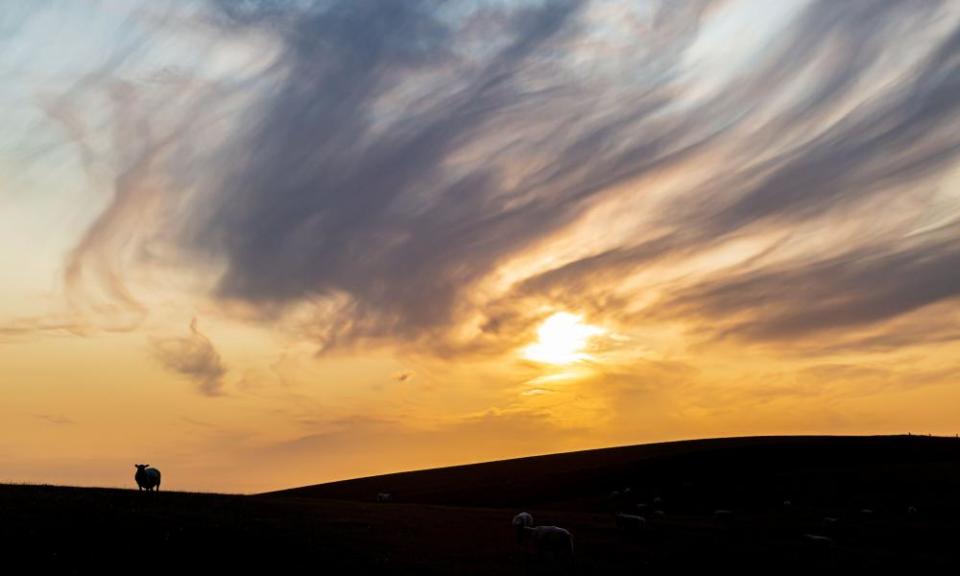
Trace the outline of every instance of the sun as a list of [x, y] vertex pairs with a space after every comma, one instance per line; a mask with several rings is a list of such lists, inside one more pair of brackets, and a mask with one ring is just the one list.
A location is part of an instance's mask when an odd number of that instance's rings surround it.
[[546, 319], [537, 331], [538, 341], [524, 348], [522, 354], [524, 358], [542, 363], [558, 365], [570, 364], [582, 360], [590, 359], [590, 355], [585, 351], [590, 339], [607, 332], [600, 327], [584, 324], [581, 316], [565, 312], [557, 312]]

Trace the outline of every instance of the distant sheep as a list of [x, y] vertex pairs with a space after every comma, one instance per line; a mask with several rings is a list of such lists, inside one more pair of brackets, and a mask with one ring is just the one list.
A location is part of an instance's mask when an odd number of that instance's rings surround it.
[[533, 526], [533, 519], [532, 515], [526, 512], [520, 512], [514, 516], [512, 520], [512, 524], [516, 531], [518, 535], [521, 534], [523, 527], [528, 527]]
[[135, 480], [138, 485], [138, 490], [159, 491], [161, 480], [161, 474], [159, 470], [155, 468], [150, 468], [148, 464], [135, 464], [137, 471], [135, 474]]
[[833, 548], [835, 544], [833, 538], [827, 536], [816, 534], [808, 533], [803, 535], [804, 541], [818, 549], [829, 549]]
[[713, 516], [715, 520], [719, 525], [728, 527], [733, 526], [736, 515], [734, 511], [729, 509], [714, 509]]
[[622, 505], [622, 500], [623, 500], [621, 492], [618, 490], [613, 490], [607, 497], [607, 501], [613, 510], [618, 510]]
[[612, 511], [620, 511], [631, 508], [636, 501], [636, 497], [631, 487], [626, 487], [621, 490], [614, 490], [607, 495], [607, 500], [611, 507]]
[[574, 557], [574, 550], [572, 534], [567, 530], [556, 526], [533, 526], [533, 516], [525, 511], [513, 516], [512, 525], [516, 532], [518, 542], [527, 555], [532, 554], [542, 560], [548, 559], [556, 561], [565, 561], [572, 562]]
[[376, 502], [390, 502], [392, 499], [392, 494], [388, 492], [379, 492], [376, 496]]
[[615, 516], [617, 526], [624, 534], [628, 533], [639, 532], [645, 529], [647, 521], [644, 517], [636, 514], [616, 513]]
[[844, 532], [844, 526], [840, 519], [836, 517], [824, 517], [820, 523], [820, 533], [833, 538], [839, 537]]

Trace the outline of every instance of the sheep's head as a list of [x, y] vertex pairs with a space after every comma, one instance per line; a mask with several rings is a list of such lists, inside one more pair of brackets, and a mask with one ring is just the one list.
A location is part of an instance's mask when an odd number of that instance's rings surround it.
[[135, 464], [134, 466], [136, 467], [138, 471], [143, 471], [150, 466], [148, 465], [150, 464]]
[[513, 517], [512, 524], [516, 532], [518, 543], [523, 544], [526, 536], [526, 531], [525, 529], [533, 526], [533, 519], [532, 515], [526, 512], [521, 512]]
[[532, 515], [526, 512], [521, 512], [514, 516], [512, 521], [512, 525], [517, 528], [527, 527], [533, 525], [533, 520]]

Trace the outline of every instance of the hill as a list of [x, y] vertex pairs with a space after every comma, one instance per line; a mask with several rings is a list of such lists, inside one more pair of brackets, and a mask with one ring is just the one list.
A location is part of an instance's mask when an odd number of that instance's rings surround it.
[[602, 510], [611, 492], [630, 487], [635, 499], [647, 501], [658, 497], [690, 512], [727, 508], [765, 509], [791, 499], [792, 503], [816, 506], [906, 507], [923, 505], [952, 508], [960, 481], [960, 439], [917, 436], [832, 437], [751, 437], [684, 441], [593, 450], [376, 476], [283, 490], [270, 495], [372, 501], [378, 492], [390, 492], [395, 502], [508, 508], [537, 506], [555, 509]]
[[[0, 485], [0, 545], [8, 566], [27, 566], [42, 573], [161, 573], [208, 568], [233, 571], [283, 573], [307, 569], [321, 573], [460, 574], [547, 574], [559, 567], [533, 559], [527, 564], [510, 527], [510, 518], [520, 508], [532, 511], [539, 524], [557, 524], [573, 532], [577, 550], [576, 574], [718, 569], [806, 572], [813, 570], [881, 569], [942, 570], [960, 567], [955, 545], [960, 504], [960, 439], [898, 436], [892, 437], [807, 437], [718, 439], [605, 449], [380, 476], [248, 496], [19, 485]], [[621, 532], [611, 512], [617, 510], [646, 515], [644, 530]], [[394, 492], [394, 502], [371, 502], [378, 491]]]

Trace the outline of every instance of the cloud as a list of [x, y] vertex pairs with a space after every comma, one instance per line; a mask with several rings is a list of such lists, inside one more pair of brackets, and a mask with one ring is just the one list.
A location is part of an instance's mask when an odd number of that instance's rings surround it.
[[186, 337], [165, 338], [151, 340], [156, 358], [168, 369], [194, 381], [199, 392], [208, 396], [219, 396], [223, 394], [224, 381], [227, 371], [218, 352], [209, 339], [198, 330], [196, 317], [190, 323], [190, 335]]
[[[586, 4], [551, 1], [510, 11], [488, 9], [446, 20], [416, 1], [384, 12], [362, 1], [309, 12], [285, 29], [284, 84], [261, 108], [261, 119], [248, 137], [248, 148], [262, 152], [248, 156], [217, 197], [204, 239], [226, 258], [227, 271], [220, 284], [221, 296], [267, 303], [295, 301], [309, 295], [346, 295], [337, 342], [368, 336], [412, 337], [454, 324], [474, 285], [506, 260], [567, 225], [614, 186], [685, 161], [708, 147], [739, 146], [742, 166], [676, 198], [662, 225], [670, 234], [636, 245], [623, 245], [543, 273], [524, 284], [526, 291], [548, 292], [557, 277], [594, 282], [605, 269], [636, 271], [654, 258], [702, 250], [719, 239], [760, 226], [783, 226], [809, 221], [880, 194], [904, 193], [904, 185], [926, 181], [954, 164], [960, 148], [955, 122], [960, 111], [955, 54], [960, 32], [949, 34], [915, 64], [869, 97], [857, 92], [857, 83], [873, 79], [886, 53], [912, 38], [936, 12], [935, 4], [814, 2], [807, 6], [756, 72], [730, 83], [716, 98], [691, 106], [673, 83], [684, 74], [679, 57], [696, 40], [708, 3], [658, 8], [658, 40], [648, 57], [627, 63], [638, 73], [661, 70], [657, 82], [637, 88], [614, 79], [599, 83], [586, 70], [562, 68], [588, 32]], [[950, 276], [956, 232], [888, 255], [875, 246], [851, 251], [835, 261], [815, 261], [804, 271], [766, 269], [749, 286], [726, 277], [730, 293], [755, 294], [766, 279], [785, 312], [751, 333], [763, 337], [887, 318], [957, 293]], [[805, 71], [815, 72], [794, 103], [748, 131], [740, 129], [767, 98], [800, 88], [794, 79]], [[720, 301], [710, 282], [700, 287], [710, 311], [728, 314], [747, 299]], [[463, 56], [474, 27], [495, 35], [487, 54]], [[398, 119], [387, 105], [404, 89], [419, 94]], [[814, 286], [822, 304], [804, 305], [799, 290], [777, 290], [785, 286]], [[863, 102], [832, 121], [841, 100], [863, 98]], [[850, 263], [860, 263], [858, 269], [838, 275]]]
[[43, 420], [52, 424], [59, 425], [75, 424], [75, 421], [67, 417], [62, 414], [36, 414], [35, 416], [39, 419]]
[[[469, 349], [503, 351], [527, 337], [546, 306], [582, 308], [607, 322], [685, 321], [722, 334], [772, 342], [807, 334], [831, 334], [882, 324], [956, 298], [959, 228], [950, 224], [919, 234], [935, 221], [960, 217], [960, 200], [941, 189], [960, 156], [960, 27], [943, 2], [810, 0], [754, 41], [722, 36], [750, 17], [748, 4], [713, 1], [634, 3], [562, 0], [508, 3], [343, 2], [207, 2], [159, 23], [192, 22], [205, 43], [266, 42], [268, 57], [230, 71], [244, 79], [217, 81], [168, 103], [162, 90], [136, 82], [113, 103], [120, 142], [143, 143], [119, 158], [114, 200], [79, 243], [66, 265], [70, 285], [89, 272], [101, 280], [97, 291], [139, 315], [138, 299], [125, 289], [129, 269], [162, 243], [187, 267], [222, 270], [211, 297], [251, 308], [266, 322], [316, 305], [307, 333], [325, 350], [377, 339], [443, 354]], [[682, 268], [724, 247], [747, 241], [766, 244], [763, 255], [707, 270]], [[201, 128], [220, 126], [226, 118], [233, 124], [210, 150], [200, 144]], [[582, 242], [564, 244], [565, 235], [591, 217], [597, 218]], [[73, 116], [61, 107], [55, 117], [78, 135]], [[82, 86], [117, 87], [110, 72]], [[836, 242], [827, 249], [808, 240], [819, 235]], [[125, 75], [139, 60], [133, 58], [117, 66]], [[543, 257], [516, 264], [535, 251]]]
[[[670, 305], [710, 318], [736, 318], [725, 332], [761, 339], [792, 339], [803, 335], [881, 322], [960, 295], [960, 250], [957, 243], [960, 226], [954, 225], [937, 233], [935, 238], [919, 237], [888, 248], [852, 251], [834, 258], [758, 270], [716, 279], [709, 284], [698, 285], [678, 294]], [[931, 331], [929, 336], [936, 337], [937, 332]]]
[[81, 322], [73, 318], [50, 317], [32, 317], [10, 320], [0, 325], [0, 342], [9, 338], [15, 338], [38, 334], [75, 335], [84, 335], [87, 331], [87, 327]]

